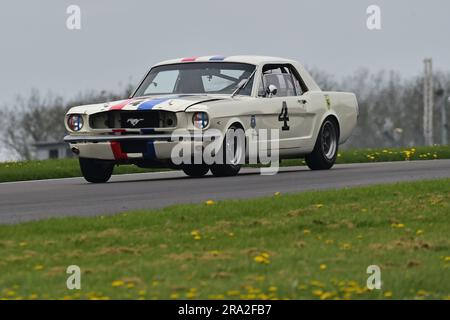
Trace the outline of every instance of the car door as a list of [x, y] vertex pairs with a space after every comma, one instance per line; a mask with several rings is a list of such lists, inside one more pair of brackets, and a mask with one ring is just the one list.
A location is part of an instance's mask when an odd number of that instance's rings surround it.
[[[300, 147], [302, 138], [306, 134], [305, 125], [307, 115], [306, 108], [307, 98], [302, 96], [304, 90], [301, 89], [300, 83], [296, 83], [294, 76], [291, 70], [292, 65], [286, 64], [268, 64], [263, 67], [261, 80], [258, 94], [262, 99], [261, 109], [265, 115], [263, 126], [267, 128], [279, 129], [279, 142], [280, 152], [285, 154], [297, 151]], [[268, 91], [270, 86], [276, 87], [276, 93]]]

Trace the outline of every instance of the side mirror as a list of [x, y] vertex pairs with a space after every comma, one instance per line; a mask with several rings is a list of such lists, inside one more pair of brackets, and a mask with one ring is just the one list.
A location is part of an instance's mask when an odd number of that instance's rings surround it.
[[277, 94], [277, 87], [274, 85], [272, 84], [267, 87], [266, 91], [269, 96], [270, 97], [271, 97]]

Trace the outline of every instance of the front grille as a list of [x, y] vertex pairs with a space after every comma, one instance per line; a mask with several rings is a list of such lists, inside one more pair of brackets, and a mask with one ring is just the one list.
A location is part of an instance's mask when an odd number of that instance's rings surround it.
[[89, 117], [89, 123], [91, 128], [96, 129], [132, 129], [155, 128], [165, 128], [176, 127], [177, 118], [174, 112], [155, 110], [138, 111], [116, 110], [108, 111], [94, 114]]
[[159, 112], [120, 112], [120, 124], [121, 128], [155, 128], [159, 127]]

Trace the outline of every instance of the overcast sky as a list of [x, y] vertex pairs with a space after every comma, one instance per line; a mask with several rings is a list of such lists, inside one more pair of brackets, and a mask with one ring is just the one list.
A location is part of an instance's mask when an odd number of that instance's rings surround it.
[[[296, 59], [311, 67], [323, 69], [339, 77], [346, 75], [361, 67], [366, 67], [372, 70], [389, 69], [398, 70], [405, 78], [423, 72], [422, 59], [427, 56], [433, 57], [435, 69], [450, 70], [450, 0], [370, 0], [306, 0], [225, 0], [219, 1], [193, 0], [189, 1], [177, 0], [152, 1], [132, 0], [121, 1], [105, 0], [0, 0], [0, 105], [11, 104], [17, 94], [28, 95], [32, 87], [44, 92], [51, 91], [69, 98], [81, 91], [107, 89], [116, 90], [128, 83], [137, 83], [149, 67], [158, 61], [177, 57], [220, 54], [224, 55], [247, 54], [270, 55]], [[374, 3], [381, 8], [381, 30], [369, 31], [366, 26], [366, 8]], [[67, 7], [73, 3], [81, 8], [81, 30], [67, 30]]]
[[[130, 0], [124, 1], [102, 0], [44, 0], [40, 1], [1, 0], [0, 21], [1, 56], [0, 63], [0, 104], [11, 101], [16, 94], [27, 95], [32, 87], [70, 97], [80, 91], [88, 89], [116, 89], [129, 82], [137, 83], [148, 67], [161, 60], [184, 56], [218, 54], [228, 55], [241, 54], [272, 55], [297, 59], [309, 66], [320, 68], [338, 76], [346, 75], [360, 67], [374, 69], [396, 69], [406, 77], [422, 72], [422, 59], [426, 56], [433, 56], [435, 68], [450, 70], [450, 0], [391, 0], [387, 1], [345, 0], [299, 1], [269, 0], [177, 1], [173, 0], [155, 1]], [[366, 9], [371, 4], [380, 5], [382, 27], [381, 31], [369, 31], [366, 26]], [[71, 3], [81, 7], [81, 30], [71, 31], [66, 28], [67, 8]]]

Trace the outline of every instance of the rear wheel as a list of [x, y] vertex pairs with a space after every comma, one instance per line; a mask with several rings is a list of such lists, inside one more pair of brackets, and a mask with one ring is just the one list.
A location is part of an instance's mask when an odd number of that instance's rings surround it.
[[189, 165], [183, 165], [182, 168], [183, 172], [187, 175], [193, 177], [201, 177], [207, 174], [209, 170], [209, 167], [205, 164], [191, 164]]
[[306, 165], [312, 170], [323, 170], [330, 169], [334, 164], [336, 160], [338, 150], [339, 132], [338, 127], [336, 121], [330, 119], [326, 119], [322, 125], [320, 129], [319, 134], [315, 146], [313, 150], [310, 154], [305, 157]]
[[238, 174], [241, 168], [241, 163], [244, 156], [245, 158], [245, 135], [243, 129], [235, 125], [232, 125], [227, 131], [231, 134], [226, 134], [222, 147], [221, 151], [223, 155], [223, 164], [213, 164], [211, 167], [211, 171], [214, 176], [222, 177], [227, 176], [234, 176]]
[[110, 162], [92, 159], [79, 158], [80, 167], [82, 174], [86, 181], [93, 183], [103, 183], [107, 182], [110, 178], [113, 172], [114, 164]]

